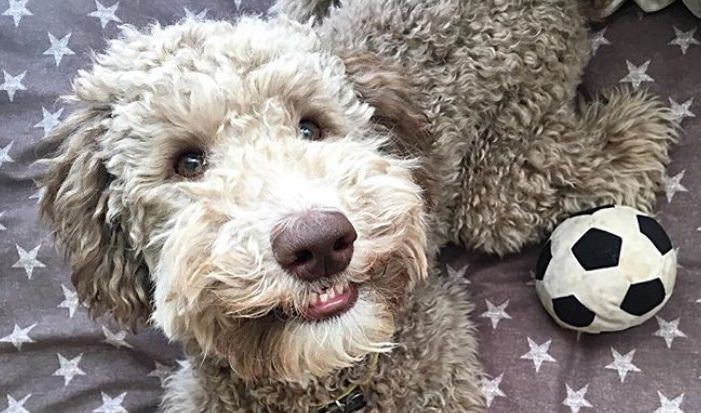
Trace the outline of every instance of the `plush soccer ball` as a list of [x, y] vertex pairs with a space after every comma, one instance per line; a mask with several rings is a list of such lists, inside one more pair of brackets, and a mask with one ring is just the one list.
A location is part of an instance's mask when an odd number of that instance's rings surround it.
[[539, 298], [547, 311], [557, 323], [564, 327], [589, 333], [618, 331], [638, 325], [652, 317], [667, 301], [672, 293], [676, 277], [676, 253], [668, 236], [659, 223], [648, 215], [629, 207], [621, 206], [604, 206], [576, 214], [559, 225], [545, 244], [538, 260], [536, 270], [536, 287]]

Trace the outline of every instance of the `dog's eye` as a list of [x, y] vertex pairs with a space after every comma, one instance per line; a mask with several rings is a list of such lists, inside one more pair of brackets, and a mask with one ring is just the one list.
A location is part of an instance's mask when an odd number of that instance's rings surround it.
[[189, 150], [182, 153], [177, 157], [175, 165], [175, 170], [178, 175], [190, 179], [196, 178], [200, 176], [204, 173], [206, 166], [206, 161], [204, 152], [200, 150]]
[[320, 140], [322, 137], [322, 132], [321, 128], [318, 124], [313, 121], [306, 119], [300, 121], [298, 128], [300, 134], [303, 139], [308, 140]]

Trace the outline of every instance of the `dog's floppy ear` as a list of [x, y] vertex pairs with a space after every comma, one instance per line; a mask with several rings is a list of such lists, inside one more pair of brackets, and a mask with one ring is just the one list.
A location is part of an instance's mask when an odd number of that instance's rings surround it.
[[[388, 143], [388, 150], [401, 157], [411, 157], [426, 161], [434, 156], [432, 149], [433, 144], [429, 129], [429, 120], [418, 104], [418, 92], [400, 64], [380, 57], [372, 52], [351, 52], [341, 55], [346, 71], [360, 99], [374, 108], [373, 121], [380, 127], [392, 132], [393, 137]], [[430, 173], [431, 168], [423, 164], [414, 174], [416, 181], [424, 190], [428, 208], [436, 198], [433, 193], [439, 186]]]
[[109, 109], [95, 105], [76, 111], [51, 133], [42, 150], [55, 150], [54, 157], [46, 161], [48, 170], [43, 181], [44, 193], [40, 208], [42, 214], [51, 224], [53, 233], [65, 249], [72, 269], [72, 280], [81, 301], [87, 304], [94, 316], [110, 311], [118, 323], [125, 327], [135, 328], [138, 322], [146, 319], [150, 313], [148, 271], [142, 258], [130, 245], [124, 224], [124, 217], [120, 214], [121, 202], [113, 199], [109, 188], [112, 178], [101, 159], [98, 140], [106, 131], [103, 121], [109, 118]]

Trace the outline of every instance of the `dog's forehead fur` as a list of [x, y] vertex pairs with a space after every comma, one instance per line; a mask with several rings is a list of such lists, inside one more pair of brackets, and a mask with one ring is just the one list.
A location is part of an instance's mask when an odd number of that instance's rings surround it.
[[[285, 20], [266, 21], [247, 17], [236, 23], [189, 21], [179, 25], [166, 27], [153, 26], [148, 34], [126, 27], [121, 38], [111, 42], [108, 52], [97, 57], [92, 71], [81, 71], [74, 84], [74, 93], [81, 101], [107, 105], [112, 115], [104, 121], [110, 132], [103, 140], [102, 148], [108, 152], [105, 157], [111, 159], [125, 153], [119, 140], [138, 138], [149, 148], [160, 150], [168, 146], [187, 145], [187, 140], [211, 141], [224, 137], [242, 145], [265, 134], [267, 139], [281, 138], [280, 134], [294, 135], [296, 124], [302, 117], [317, 117], [327, 129], [340, 135], [367, 125], [372, 115], [372, 109], [358, 100], [346, 76], [343, 62], [336, 56], [321, 50], [319, 40], [309, 26]], [[291, 129], [284, 131], [271, 131], [270, 125], [284, 125]], [[116, 162], [111, 162], [112, 172], [120, 176]], [[155, 144], [149, 139], [161, 139], [165, 141]]]

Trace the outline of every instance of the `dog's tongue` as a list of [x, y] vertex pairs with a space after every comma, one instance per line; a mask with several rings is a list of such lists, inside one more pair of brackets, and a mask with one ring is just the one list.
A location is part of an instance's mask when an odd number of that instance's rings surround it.
[[351, 308], [356, 302], [358, 295], [357, 288], [353, 285], [349, 285], [339, 292], [338, 289], [329, 288], [322, 293], [315, 296], [304, 312], [303, 316], [306, 320], [313, 321], [318, 321], [342, 314]]

